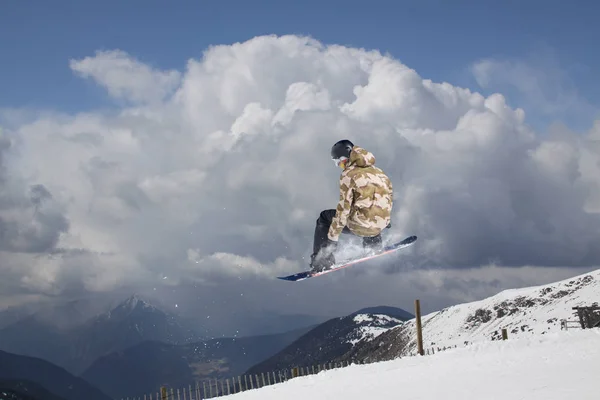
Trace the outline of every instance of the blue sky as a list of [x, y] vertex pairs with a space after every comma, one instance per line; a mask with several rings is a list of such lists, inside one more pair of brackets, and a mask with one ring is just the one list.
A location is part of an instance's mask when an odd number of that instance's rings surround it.
[[575, 128], [588, 129], [600, 102], [600, 85], [596, 71], [600, 71], [600, 57], [597, 50], [600, 28], [597, 24], [600, 3], [593, 1], [528, 1], [524, 2], [460, 1], [370, 1], [313, 1], [188, 1], [168, 2], [152, 0], [128, 2], [106, 0], [100, 1], [56, 1], [2, 2], [0, 6], [0, 108], [49, 108], [69, 112], [76, 112], [110, 104], [103, 91], [92, 83], [75, 76], [69, 68], [69, 59], [94, 55], [95, 50], [120, 49], [155, 67], [183, 69], [187, 59], [200, 57], [204, 49], [211, 44], [227, 44], [265, 34], [307, 34], [323, 42], [378, 49], [391, 54], [426, 78], [468, 87], [486, 94], [493, 90], [502, 90], [512, 106], [525, 106], [534, 123], [549, 122], [557, 113], [532, 110], [539, 105], [539, 98], [529, 97], [516, 86], [500, 82], [494, 87], [480, 88], [469, 70], [470, 65], [484, 58], [522, 62], [531, 67], [532, 75], [547, 73], [547, 85], [543, 85], [544, 95], [552, 96], [558, 90], [570, 90], [585, 107], [576, 104], [573, 112], [565, 112], [564, 119]]

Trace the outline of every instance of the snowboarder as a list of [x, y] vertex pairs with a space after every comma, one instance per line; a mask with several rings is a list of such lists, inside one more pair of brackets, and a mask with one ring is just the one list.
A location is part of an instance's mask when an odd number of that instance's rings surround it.
[[340, 180], [340, 198], [336, 208], [322, 211], [316, 222], [313, 250], [310, 266], [314, 271], [322, 271], [329, 268], [336, 263], [334, 254], [337, 249], [338, 240], [341, 233], [352, 234], [363, 238], [363, 248], [377, 250], [382, 247], [381, 233], [383, 229], [391, 227], [391, 215], [393, 199], [393, 189], [391, 181], [381, 169], [375, 166], [375, 158], [373, 154], [365, 149], [354, 145], [350, 140], [340, 140], [331, 147], [331, 156], [335, 164], [342, 169]]

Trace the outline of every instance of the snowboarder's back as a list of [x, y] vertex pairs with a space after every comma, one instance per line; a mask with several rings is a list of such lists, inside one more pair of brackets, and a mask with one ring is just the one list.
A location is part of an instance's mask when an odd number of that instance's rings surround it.
[[[379, 168], [375, 166], [376, 159], [372, 153], [362, 147], [354, 146], [350, 152], [350, 156], [340, 177], [340, 201], [336, 208], [336, 216], [333, 220], [328, 235], [330, 239], [336, 240], [345, 225], [356, 235], [364, 237], [376, 236], [386, 227], [390, 224], [393, 201], [393, 185], [387, 175]], [[347, 215], [347, 219], [344, 221], [343, 215]]]

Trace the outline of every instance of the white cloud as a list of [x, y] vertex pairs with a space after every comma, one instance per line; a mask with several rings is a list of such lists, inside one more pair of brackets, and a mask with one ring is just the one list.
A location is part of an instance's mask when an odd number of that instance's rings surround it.
[[89, 57], [79, 60], [70, 60], [70, 66], [73, 71], [86, 78], [90, 77], [107, 90], [111, 96], [137, 103], [150, 103], [162, 100], [178, 86], [181, 74], [177, 71], [159, 71], [133, 58], [123, 51], [115, 50], [113, 51], [97, 51], [95, 57]]
[[266, 277], [281, 276], [286, 274], [290, 271], [297, 271], [301, 266], [296, 262], [287, 259], [283, 257], [279, 257], [271, 262], [263, 263], [252, 257], [222, 252], [218, 252], [205, 256], [195, 249], [188, 249], [189, 270], [194, 272], [203, 281], [207, 274], [213, 276], [218, 275], [227, 279], [232, 277], [239, 278], [246, 278], [255, 276]]
[[[413, 234], [420, 236], [414, 250], [401, 256], [410, 265], [469, 269], [494, 261], [501, 265], [586, 266], [600, 265], [599, 216], [588, 212], [600, 210], [600, 155], [595, 134], [580, 138], [565, 130], [548, 137], [528, 128], [524, 109], [510, 109], [501, 93], [487, 97], [449, 84], [431, 82], [398, 61], [376, 52], [336, 46], [326, 47], [313, 40], [294, 36], [267, 36], [228, 46], [208, 48], [201, 60], [190, 60], [185, 71], [161, 71], [143, 64], [121, 51], [102, 52], [70, 64], [76, 72], [93, 78], [113, 96], [137, 103], [110, 117], [95, 111], [67, 116], [48, 113], [12, 125], [8, 133], [14, 142], [0, 152], [4, 175], [0, 221], [13, 227], [13, 241], [2, 241], [2, 277], [19, 290], [46, 293], [79, 290], [103, 291], [132, 284], [156, 285], [194, 280], [208, 283], [228, 277], [266, 279], [307, 266], [315, 220], [322, 209], [336, 207], [339, 171], [329, 160], [330, 145], [344, 137], [370, 150], [394, 183], [396, 200], [392, 233], [395, 238]], [[13, 199], [25, 199], [31, 185], [40, 185], [49, 193], [45, 218], [31, 221], [32, 200], [21, 208]], [[22, 249], [42, 238], [48, 238], [41, 254], [30, 254]], [[484, 68], [480, 78], [490, 75]]]

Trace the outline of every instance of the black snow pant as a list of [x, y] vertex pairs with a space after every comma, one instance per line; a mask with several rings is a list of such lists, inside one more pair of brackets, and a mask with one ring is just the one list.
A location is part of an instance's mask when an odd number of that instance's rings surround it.
[[[336, 213], [336, 209], [329, 209], [321, 212], [319, 217], [316, 222], [313, 246], [313, 255], [316, 255], [321, 249], [327, 245], [329, 228]], [[377, 247], [382, 243], [381, 234], [373, 237], [363, 237], [363, 246], [368, 247]], [[351, 234], [357, 236], [345, 225], [341, 233]], [[387, 228], [391, 227], [390, 223]]]

